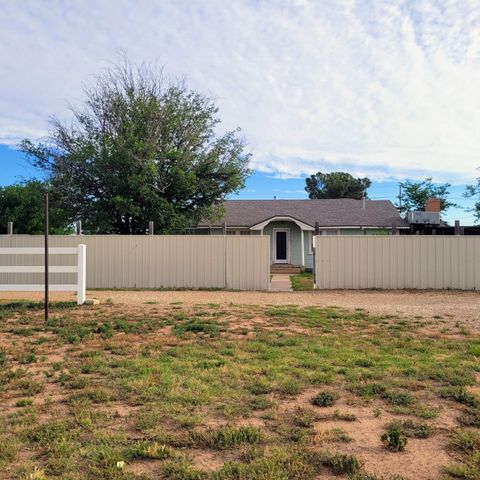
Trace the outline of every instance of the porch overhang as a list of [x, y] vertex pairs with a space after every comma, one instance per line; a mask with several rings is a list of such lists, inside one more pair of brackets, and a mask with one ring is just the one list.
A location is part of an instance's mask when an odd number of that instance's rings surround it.
[[311, 226], [293, 217], [289, 216], [276, 216], [265, 220], [257, 224], [251, 226], [249, 230], [264, 230], [265, 226], [272, 222], [277, 221], [290, 221], [294, 223], [299, 226], [301, 230], [310, 231], [316, 230]]

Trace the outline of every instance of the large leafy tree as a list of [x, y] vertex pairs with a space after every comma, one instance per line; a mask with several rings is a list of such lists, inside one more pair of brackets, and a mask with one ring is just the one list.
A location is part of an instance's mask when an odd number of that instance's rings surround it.
[[114, 66], [98, 77], [95, 85], [85, 90], [86, 97], [83, 109], [72, 108], [73, 120], [68, 126], [53, 118], [49, 143], [34, 144], [26, 139], [21, 145], [22, 150], [31, 156], [35, 165], [48, 173], [52, 186], [73, 209], [86, 232], [133, 234], [145, 233], [149, 221], [154, 220], [158, 234], [178, 232], [205, 217], [219, 216], [222, 201], [226, 195], [240, 190], [248, 173], [249, 154], [244, 153], [244, 144], [236, 130], [217, 136], [217, 127], [220, 122], [215, 104], [209, 99], [189, 89], [182, 83], [168, 83], [153, 68], [146, 66], [134, 67], [126, 60], [120, 65]]
[[370, 187], [371, 183], [370, 179], [366, 178], [355, 178], [350, 174], [346, 172], [339, 172], [325, 173], [319, 172], [306, 179], [306, 185], [305, 189], [308, 193], [310, 199], [324, 199], [347, 198], [360, 199], [366, 195], [366, 190]]
[[0, 188], [0, 233], [7, 233], [7, 222], [13, 222], [14, 229], [14, 233], [23, 234], [42, 234], [44, 231], [44, 203], [45, 193], [49, 191], [49, 224], [51, 233], [66, 233], [72, 230], [69, 219], [68, 209], [63, 206], [58, 194], [51, 190], [50, 186], [46, 183], [36, 180], [31, 180]]
[[475, 221], [480, 224], [480, 177], [476, 178], [477, 183], [475, 184], [466, 186], [466, 190], [464, 196], [467, 198], [475, 198], [476, 200], [473, 207], [467, 210], [474, 213]]
[[399, 208], [401, 212], [418, 211], [423, 211], [427, 199], [434, 197], [440, 199], [441, 205], [441, 212], [445, 212], [448, 208], [458, 206], [454, 203], [449, 201], [448, 198], [450, 185], [449, 183], [439, 184], [435, 184], [432, 182], [432, 178], [427, 178], [421, 181], [412, 181], [408, 180], [400, 183], [401, 189], [401, 194], [399, 198]]

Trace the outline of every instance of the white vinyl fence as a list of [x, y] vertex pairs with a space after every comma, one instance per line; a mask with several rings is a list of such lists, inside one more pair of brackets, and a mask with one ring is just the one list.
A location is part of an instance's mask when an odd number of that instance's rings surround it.
[[[60, 247], [64, 248], [75, 247], [81, 243], [86, 245], [88, 251], [86, 271], [86, 288], [223, 288], [241, 290], [269, 290], [269, 244], [267, 236], [244, 236], [198, 235], [162, 236], [164, 235], [140, 236], [101, 235], [70, 236], [50, 235], [49, 240], [51, 248]], [[43, 243], [43, 236], [11, 235], [2, 235], [0, 239], [0, 248], [17, 247], [41, 247]], [[37, 284], [43, 281], [38, 273], [0, 273], [0, 283], [25, 284]], [[27, 254], [21, 259], [12, 255], [8, 260], [0, 258], [4, 265], [42, 265], [43, 258], [31, 258]], [[52, 283], [72, 283], [68, 273], [52, 273]], [[55, 261], [57, 265], [72, 266], [72, 258], [59, 254]]]
[[[80, 243], [77, 247], [49, 248], [49, 259], [58, 255], [75, 255], [77, 260], [75, 265], [49, 265], [49, 273], [67, 273], [76, 275], [77, 279], [75, 284], [49, 284], [49, 291], [77, 291], [77, 302], [80, 306], [86, 301], [86, 246]], [[0, 264], [0, 274], [42, 274], [42, 278], [45, 272], [44, 255], [44, 248], [34, 247], [10, 247], [4, 248], [0, 247], [0, 255], [7, 259], [7, 264]], [[10, 283], [0, 283], [0, 291], [43, 291], [45, 283], [30, 283], [26, 284]], [[31, 255], [40, 256], [43, 260], [43, 265], [24, 265], [25, 261], [25, 256], [33, 256]], [[15, 259], [16, 257], [18, 261], [11, 261]], [[16, 263], [22, 263], [22, 265], [14, 264]]]
[[480, 236], [423, 236], [315, 236], [315, 289], [447, 289], [480, 290]]

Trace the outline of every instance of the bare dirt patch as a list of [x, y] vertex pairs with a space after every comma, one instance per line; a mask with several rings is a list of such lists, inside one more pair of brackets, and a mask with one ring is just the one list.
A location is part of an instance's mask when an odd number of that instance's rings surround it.
[[[480, 292], [442, 291], [326, 291], [304, 292], [241, 292], [219, 291], [125, 291], [114, 290], [110, 291], [89, 291], [87, 297], [115, 303], [143, 305], [147, 302], [156, 302], [161, 307], [175, 303], [183, 307], [213, 303], [224, 307], [232, 304], [241, 305], [272, 305], [325, 306], [333, 305], [349, 309], [361, 308], [374, 315], [388, 315], [447, 324], [461, 323], [470, 328], [480, 331]], [[0, 292], [0, 300], [16, 299], [42, 300], [42, 294], [33, 292]], [[74, 296], [68, 293], [52, 292], [53, 300], [75, 300]]]

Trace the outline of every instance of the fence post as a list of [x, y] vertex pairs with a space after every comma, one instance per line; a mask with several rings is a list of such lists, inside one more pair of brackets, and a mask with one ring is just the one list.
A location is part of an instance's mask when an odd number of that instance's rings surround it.
[[456, 235], [460, 235], [460, 222], [459, 220], [455, 220], [454, 229], [454, 234]]
[[75, 234], [78, 235], [82, 235], [82, 224], [81, 220], [77, 220], [79, 221], [75, 222]]
[[13, 235], [13, 222], [8, 222], [7, 225], [7, 234], [9, 235]]
[[86, 300], [86, 244], [79, 244], [77, 248], [78, 250], [77, 260], [78, 264], [77, 281], [77, 304], [80, 305], [84, 304]]
[[149, 235], [154, 235], [154, 223], [153, 221], [149, 221], [148, 231]]

